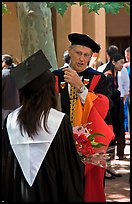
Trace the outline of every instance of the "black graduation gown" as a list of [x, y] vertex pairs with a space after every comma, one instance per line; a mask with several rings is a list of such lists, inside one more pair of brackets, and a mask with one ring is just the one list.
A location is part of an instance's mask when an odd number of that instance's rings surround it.
[[63, 201], [72, 202], [83, 202], [83, 194], [84, 188], [83, 190], [84, 165], [81, 161], [77, 153], [73, 137], [72, 128], [68, 117], [65, 115], [57, 132], [45, 157], [43, 161], [33, 184], [31, 187], [28, 184], [22, 172], [22, 171], [10, 144], [6, 126], [6, 119], [4, 125], [2, 139], [2, 199], [6, 202], [41, 202], [65, 202]]
[[[78, 73], [79, 76], [82, 76], [82, 81], [84, 84], [84, 80], [87, 79], [89, 80], [89, 83], [84, 85], [89, 89], [91, 83], [94, 76], [95, 75], [99, 75], [101, 76], [100, 79], [97, 84], [93, 91], [96, 93], [99, 93], [104, 95], [107, 96], [110, 101], [110, 110], [112, 106], [112, 102], [110, 98], [112, 93], [110, 89], [109, 88], [109, 81], [106, 76], [102, 73], [97, 71], [92, 68], [88, 67], [85, 71]], [[61, 104], [62, 112], [66, 113], [69, 117], [70, 115], [70, 100], [68, 90], [68, 85], [66, 82], [64, 88], [61, 88], [61, 82], [64, 82], [64, 74], [63, 69], [57, 69], [59, 70], [54, 70], [53, 72], [57, 78], [57, 87], [59, 94], [60, 92], [61, 100]], [[109, 113], [108, 113], [105, 119], [105, 121], [107, 124], [111, 124], [111, 119]]]

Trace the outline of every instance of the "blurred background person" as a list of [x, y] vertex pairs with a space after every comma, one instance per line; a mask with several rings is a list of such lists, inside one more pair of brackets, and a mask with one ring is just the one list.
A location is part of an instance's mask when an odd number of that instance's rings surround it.
[[14, 82], [11, 77], [10, 74], [11, 69], [15, 68], [14, 67], [13, 62], [13, 60], [11, 56], [6, 54], [7, 55], [2, 55], [2, 127], [3, 125], [4, 120], [9, 113], [18, 107], [19, 107], [20, 103], [19, 99], [19, 95], [18, 90], [15, 85]]
[[126, 48], [124, 52], [125, 52], [125, 61], [124, 65], [127, 69], [130, 64], [130, 47], [129, 47], [127, 48]]
[[[127, 95], [126, 96], [124, 103], [124, 121], [126, 135], [129, 131], [130, 134], [130, 93]], [[124, 52], [125, 52], [125, 61], [124, 66], [126, 69], [128, 73], [129, 79], [130, 81], [130, 47], [129, 47], [127, 48], [126, 48]]]
[[13, 64], [13, 59], [11, 55], [7, 54], [3, 54], [2, 57], [2, 69], [5, 68], [6, 68], [10, 69], [14, 67]]
[[64, 51], [63, 55], [64, 65], [58, 69], [61, 69], [69, 66], [70, 60], [71, 59], [68, 53], [68, 50]]
[[97, 70], [99, 66], [103, 65], [103, 63], [100, 57], [100, 52], [98, 53], [93, 53], [89, 63], [89, 67], [91, 67]]
[[130, 79], [126, 68], [124, 66], [120, 72], [118, 72], [118, 85], [119, 85], [118, 89], [121, 93], [121, 98], [123, 98], [124, 108], [124, 125], [125, 131], [127, 134], [128, 130], [128, 116], [129, 112], [128, 110], [129, 106], [128, 102], [129, 103], [128, 101], [130, 92]]
[[[110, 58], [110, 61], [103, 72], [107, 77], [111, 83], [111, 89], [113, 93], [111, 98], [113, 102], [113, 107], [111, 110], [111, 114], [112, 118], [113, 128], [115, 135], [115, 139], [114, 143], [112, 140], [111, 144], [115, 146], [115, 142], [117, 142], [117, 155], [121, 161], [124, 157], [125, 140], [125, 136], [124, 121], [124, 99], [120, 90], [119, 89], [119, 82], [118, 77], [119, 71], [121, 71], [123, 67], [124, 62], [124, 58], [121, 54], [117, 53]], [[114, 174], [113, 172], [112, 170], [112, 174]], [[109, 171], [110, 173], [110, 168]], [[115, 174], [116, 176], [116, 173]]]
[[71, 59], [69, 55], [68, 50], [66, 50], [63, 55], [64, 62], [64, 66], [69, 66], [70, 60]]
[[118, 52], [118, 47], [114, 45], [110, 45], [106, 50], [106, 58], [107, 62], [97, 68], [97, 71], [102, 72], [103, 72], [103, 71], [106, 67], [106, 65], [110, 62], [110, 58], [116, 53]]

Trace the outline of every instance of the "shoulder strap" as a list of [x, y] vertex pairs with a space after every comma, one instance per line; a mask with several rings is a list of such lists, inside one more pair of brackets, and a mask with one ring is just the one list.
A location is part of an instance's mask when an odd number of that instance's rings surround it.
[[91, 82], [90, 86], [88, 90], [91, 91], [93, 91], [96, 86], [98, 82], [101, 77], [101, 75], [94, 75]]
[[58, 76], [55, 76], [56, 82], [55, 87], [58, 94], [59, 92], [59, 85], [58, 80]]

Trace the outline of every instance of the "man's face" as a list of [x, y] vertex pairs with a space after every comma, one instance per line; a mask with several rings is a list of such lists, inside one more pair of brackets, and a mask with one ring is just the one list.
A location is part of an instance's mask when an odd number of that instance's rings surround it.
[[69, 54], [71, 58], [70, 64], [71, 68], [73, 68], [75, 71], [80, 72], [85, 70], [87, 66], [89, 61], [90, 61], [92, 54], [92, 50], [89, 48], [84, 46], [78, 45], [72, 45], [69, 49]]
[[7, 66], [5, 62], [3, 60], [2, 64], [2, 68], [6, 68]]

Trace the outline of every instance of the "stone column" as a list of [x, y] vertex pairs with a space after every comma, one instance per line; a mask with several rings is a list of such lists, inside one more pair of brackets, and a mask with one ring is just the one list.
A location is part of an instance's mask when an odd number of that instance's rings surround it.
[[101, 45], [100, 57], [105, 64], [106, 58], [106, 17], [104, 8], [99, 10], [99, 15], [93, 12], [92, 13], [88, 13], [87, 9], [85, 6], [83, 9], [83, 33], [87, 34], [88, 35], [94, 39], [92, 40], [94, 40]]

